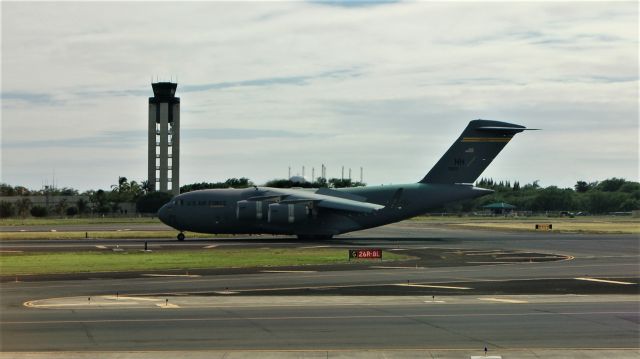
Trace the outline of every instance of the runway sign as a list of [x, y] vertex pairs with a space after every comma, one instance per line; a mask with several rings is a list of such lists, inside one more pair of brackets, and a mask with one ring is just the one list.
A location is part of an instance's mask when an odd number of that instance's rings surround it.
[[536, 224], [535, 227], [536, 230], [552, 230], [552, 224]]
[[382, 249], [350, 249], [349, 252], [349, 259], [382, 259]]

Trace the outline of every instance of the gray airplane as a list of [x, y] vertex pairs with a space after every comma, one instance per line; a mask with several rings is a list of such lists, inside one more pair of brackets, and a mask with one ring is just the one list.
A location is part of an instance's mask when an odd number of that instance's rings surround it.
[[190, 231], [215, 234], [254, 234], [258, 233], [296, 235], [300, 239], [330, 239], [335, 235], [379, 226], [407, 219], [449, 202], [480, 197], [494, 191], [475, 187], [473, 183], [516, 133], [526, 130], [523, 126], [502, 122], [482, 120], [475, 120], [470, 122], [461, 135], [424, 178], [417, 183], [334, 189], [328, 188], [317, 189], [253, 187], [245, 189], [214, 189], [194, 191], [178, 195], [160, 209], [158, 214], [161, 221], [179, 231], [178, 240], [184, 240], [183, 231]]

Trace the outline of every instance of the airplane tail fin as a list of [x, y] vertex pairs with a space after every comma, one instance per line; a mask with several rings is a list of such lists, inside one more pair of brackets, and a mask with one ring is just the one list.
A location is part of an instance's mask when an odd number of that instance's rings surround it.
[[436, 183], [449, 184], [460, 183], [471, 184], [475, 181], [515, 134], [528, 129], [523, 126], [503, 122], [483, 120], [472, 120], [461, 135], [438, 162], [419, 183]]

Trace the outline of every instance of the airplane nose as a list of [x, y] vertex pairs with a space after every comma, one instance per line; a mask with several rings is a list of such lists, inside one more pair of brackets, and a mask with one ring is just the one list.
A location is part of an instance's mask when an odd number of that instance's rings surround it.
[[159, 209], [157, 214], [160, 221], [164, 223], [165, 224], [169, 225], [169, 214], [168, 205], [170, 204], [165, 204]]

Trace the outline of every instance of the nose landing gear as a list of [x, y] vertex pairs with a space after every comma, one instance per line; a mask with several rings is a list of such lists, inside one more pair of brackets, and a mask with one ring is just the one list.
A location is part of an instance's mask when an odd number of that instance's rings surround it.
[[177, 236], [178, 241], [184, 241], [185, 237], [185, 236], [181, 231]]

